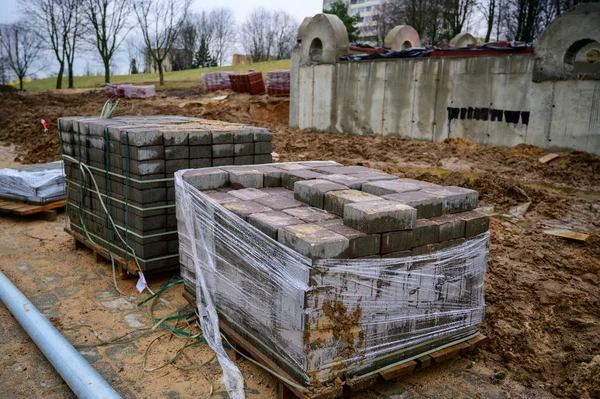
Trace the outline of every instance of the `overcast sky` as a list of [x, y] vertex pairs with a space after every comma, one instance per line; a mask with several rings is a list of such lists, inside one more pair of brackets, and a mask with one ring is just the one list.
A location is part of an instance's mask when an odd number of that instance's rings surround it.
[[[289, 0], [285, 1], [279, 0], [225, 0], [213, 1], [193, 0], [192, 10], [196, 11], [209, 10], [216, 7], [221, 7], [230, 8], [234, 13], [238, 22], [241, 23], [254, 8], [263, 7], [270, 10], [282, 10], [287, 12], [294, 16], [299, 23], [307, 16], [311, 16], [322, 11], [323, 0]], [[0, 0], [0, 23], [8, 23], [16, 21], [20, 16], [20, 9], [19, 0]], [[96, 55], [92, 53], [82, 54], [75, 66], [76, 74], [82, 74], [87, 65], [91, 64], [94, 71], [98, 71], [101, 65], [99, 62]], [[117, 61], [117, 73], [126, 73], [128, 68], [127, 55], [124, 42]], [[45, 68], [40, 70], [36, 73], [38, 77], [46, 76], [55, 71], [49, 71]], [[47, 54], [48, 60], [51, 60], [51, 54]]]

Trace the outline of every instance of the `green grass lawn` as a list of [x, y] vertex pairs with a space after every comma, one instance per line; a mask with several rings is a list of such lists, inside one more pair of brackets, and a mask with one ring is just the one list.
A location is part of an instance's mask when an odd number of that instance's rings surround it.
[[[165, 73], [165, 88], [174, 87], [201, 86], [201, 77], [203, 73], [218, 71], [240, 71], [250, 69], [256, 70], [266, 74], [266, 72], [278, 69], [289, 69], [290, 65], [290, 60], [280, 60], [276, 61], [272, 61], [241, 65], [188, 70]], [[142, 85], [147, 84], [155, 84], [158, 89], [159, 77], [156, 72], [155, 74], [118, 75], [111, 77], [111, 83], [129, 83]], [[100, 88], [104, 87], [104, 76], [77, 76], [73, 78], [75, 88]], [[54, 90], [56, 83], [56, 77], [41, 79], [32, 81], [24, 84], [24, 89], [30, 91]], [[67, 83], [66, 76], [63, 80], [63, 88]]]

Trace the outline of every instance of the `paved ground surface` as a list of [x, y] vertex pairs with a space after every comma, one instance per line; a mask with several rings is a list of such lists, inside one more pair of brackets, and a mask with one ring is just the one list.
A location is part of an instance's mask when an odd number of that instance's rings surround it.
[[[91, 325], [105, 341], [132, 331], [142, 335], [152, 324], [150, 317], [135, 304], [149, 294], [138, 294], [134, 287], [135, 280], [118, 280], [119, 287], [126, 295], [121, 295], [114, 289], [110, 264], [96, 262], [90, 250], [84, 249], [75, 250], [71, 238], [63, 230], [64, 220], [62, 216], [55, 222], [8, 216], [1, 216], [0, 221], [0, 250], [2, 254], [2, 270], [64, 335], [72, 343], [78, 345], [98, 344], [97, 340], [88, 328], [71, 329], [78, 325]], [[152, 343], [147, 359], [146, 368], [158, 367], [173, 355], [186, 341], [166, 336], [151, 342], [166, 332], [160, 328], [155, 332], [124, 345], [91, 346], [78, 349], [100, 374], [125, 398], [181, 398], [228, 397], [220, 381], [221, 376], [219, 366], [214, 362], [195, 370], [189, 368], [211, 359], [212, 353], [205, 344], [189, 348], [175, 364], [150, 372], [142, 371], [145, 352]], [[476, 353], [472, 358], [462, 358], [414, 375], [400, 382], [384, 384], [371, 391], [354, 396], [368, 398], [505, 398], [509, 397], [534, 398], [553, 397], [548, 394], [527, 389], [505, 378], [478, 362]], [[5, 307], [0, 305], [0, 360], [0, 399], [29, 398], [74, 398], [73, 394]], [[276, 380], [247, 361], [238, 361], [247, 382], [247, 398], [276, 398]], [[168, 306], [159, 303], [155, 308], [157, 316], [169, 313], [169, 306], [184, 311], [190, 310], [181, 296], [181, 286], [177, 286], [163, 295], [169, 302]], [[168, 282], [177, 273], [166, 274], [150, 278], [150, 286], [156, 290]]]

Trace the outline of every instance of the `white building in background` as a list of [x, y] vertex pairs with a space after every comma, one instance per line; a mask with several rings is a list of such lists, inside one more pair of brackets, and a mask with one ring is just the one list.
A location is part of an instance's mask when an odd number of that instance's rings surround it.
[[[377, 26], [376, 17], [379, 13], [382, 1], [383, 0], [342, 0], [349, 5], [349, 14], [351, 15], [360, 14], [360, 18], [356, 26], [360, 29], [359, 38], [358, 42], [373, 45], [377, 45]], [[323, 0], [323, 9], [329, 9], [331, 4], [337, 0]]]

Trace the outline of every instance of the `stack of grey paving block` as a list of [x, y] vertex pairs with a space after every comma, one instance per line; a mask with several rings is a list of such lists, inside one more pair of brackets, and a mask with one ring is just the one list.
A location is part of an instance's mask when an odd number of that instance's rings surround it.
[[62, 160], [55, 162], [10, 168], [0, 170], [0, 199], [14, 200], [34, 205], [41, 205], [65, 199], [65, 178], [63, 164]]
[[[446, 187], [411, 179], [402, 179], [375, 169], [359, 166], [345, 166], [329, 161], [320, 161], [202, 169], [181, 173], [177, 185], [177, 206], [187, 210], [179, 215], [181, 271], [187, 291], [195, 295], [197, 269], [202, 271], [224, 321], [262, 351], [299, 382], [308, 385], [359, 375], [476, 332], [484, 314], [483, 281], [489, 246], [489, 217], [477, 211], [478, 192], [460, 187]], [[205, 232], [200, 237], [184, 222], [195, 214]], [[208, 256], [194, 257], [192, 247], [194, 240], [214, 252]], [[205, 259], [214, 259], [214, 264], [208, 268]], [[193, 201], [184, 192], [194, 192]]]
[[[124, 244], [115, 233], [115, 227], [134, 251], [144, 272], [178, 267], [178, 242], [176, 230], [174, 172], [183, 169], [271, 162], [272, 136], [269, 130], [246, 125], [179, 116], [132, 116], [107, 119], [91, 117], [65, 117], [59, 119], [61, 145], [67, 179], [69, 228], [108, 249], [120, 257], [132, 259], [132, 253], [126, 254]], [[115, 224], [108, 222], [107, 209]], [[80, 170], [79, 161], [83, 166]]]

